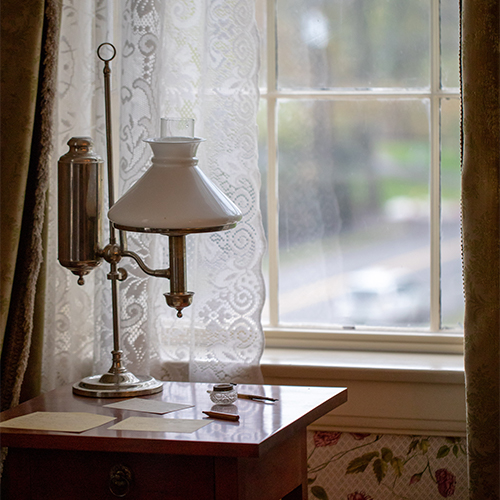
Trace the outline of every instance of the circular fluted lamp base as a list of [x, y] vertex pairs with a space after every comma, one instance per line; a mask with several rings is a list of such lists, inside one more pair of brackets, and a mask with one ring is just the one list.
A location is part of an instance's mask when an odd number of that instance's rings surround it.
[[136, 376], [129, 372], [116, 375], [109, 373], [102, 375], [98, 375], [87, 377], [73, 385], [73, 393], [82, 396], [98, 398], [122, 398], [142, 396], [154, 394], [162, 391], [163, 387], [163, 383], [150, 376]]

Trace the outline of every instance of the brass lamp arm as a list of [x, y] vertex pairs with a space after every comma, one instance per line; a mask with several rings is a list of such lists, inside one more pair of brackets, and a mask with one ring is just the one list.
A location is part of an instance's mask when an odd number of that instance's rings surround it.
[[[144, 262], [139, 255], [131, 251], [122, 249], [117, 243], [110, 243], [99, 253], [108, 263], [116, 265], [121, 261], [122, 257], [130, 257], [136, 262], [144, 273], [156, 277], [160, 277], [170, 279], [171, 277], [171, 273], [170, 269], [161, 269], [155, 270], [148, 267]], [[126, 278], [126, 274], [119, 280], [121, 281]]]
[[170, 279], [171, 274], [170, 269], [159, 269], [155, 270], [148, 267], [144, 262], [139, 255], [129, 250], [125, 250], [121, 252], [122, 256], [131, 257], [136, 262], [143, 272], [151, 276], [165, 278]]
[[169, 241], [169, 252], [170, 268], [154, 270], [148, 267], [137, 253], [120, 247], [117, 243], [110, 243], [98, 254], [111, 265], [111, 271], [108, 275], [108, 279], [112, 280], [113, 286], [116, 286], [116, 281], [124, 281], [127, 277], [127, 273], [125, 269], [116, 267], [123, 257], [131, 257], [139, 266], [144, 273], [154, 277], [166, 278], [170, 280], [170, 293], [164, 294], [168, 305], [178, 311], [177, 316], [182, 318], [182, 310], [187, 307], [192, 303], [193, 292], [186, 291], [185, 254], [185, 235], [170, 236]]

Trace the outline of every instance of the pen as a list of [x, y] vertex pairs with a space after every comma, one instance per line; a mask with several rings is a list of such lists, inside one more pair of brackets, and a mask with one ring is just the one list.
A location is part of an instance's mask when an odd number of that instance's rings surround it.
[[238, 393], [238, 398], [242, 399], [259, 400], [270, 401], [274, 402], [278, 401], [278, 399], [264, 396], [248, 394], [244, 394]]
[[240, 415], [227, 413], [210, 411], [202, 411], [202, 413], [206, 414], [208, 417], [218, 419], [234, 421], [238, 421], [239, 420], [239, 416]]

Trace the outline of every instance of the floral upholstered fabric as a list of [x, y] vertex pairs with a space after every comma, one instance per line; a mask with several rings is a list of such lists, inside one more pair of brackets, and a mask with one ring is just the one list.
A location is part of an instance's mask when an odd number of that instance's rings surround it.
[[308, 466], [309, 500], [390, 500], [395, 499], [418, 500], [429, 500], [447, 498], [454, 500], [464, 500], [468, 498], [467, 464], [465, 438], [453, 437], [386, 435], [324, 431], [308, 431]]

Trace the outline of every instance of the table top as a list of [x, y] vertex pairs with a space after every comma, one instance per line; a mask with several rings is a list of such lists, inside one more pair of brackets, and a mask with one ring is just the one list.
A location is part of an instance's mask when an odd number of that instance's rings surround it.
[[81, 433], [11, 429], [1, 429], [1, 446], [28, 448], [151, 453], [245, 457], [257, 457], [273, 446], [309, 425], [322, 416], [347, 401], [347, 388], [330, 387], [251, 385], [237, 385], [239, 393], [262, 395], [279, 399], [275, 402], [264, 402], [252, 400], [238, 399], [232, 408], [240, 415], [239, 421], [216, 420], [192, 433], [186, 433], [108, 430], [110, 426], [132, 416], [149, 416], [153, 418], [201, 419], [206, 418], [202, 412], [214, 409], [207, 392], [214, 384], [182, 382], [164, 382], [163, 392], [143, 398], [175, 403], [188, 404], [192, 407], [162, 415], [108, 408], [103, 406], [121, 399], [83, 397], [74, 395], [71, 386], [65, 386], [37, 397], [0, 414], [1, 421], [37, 411], [64, 412], [85, 412], [115, 417], [114, 421]]

